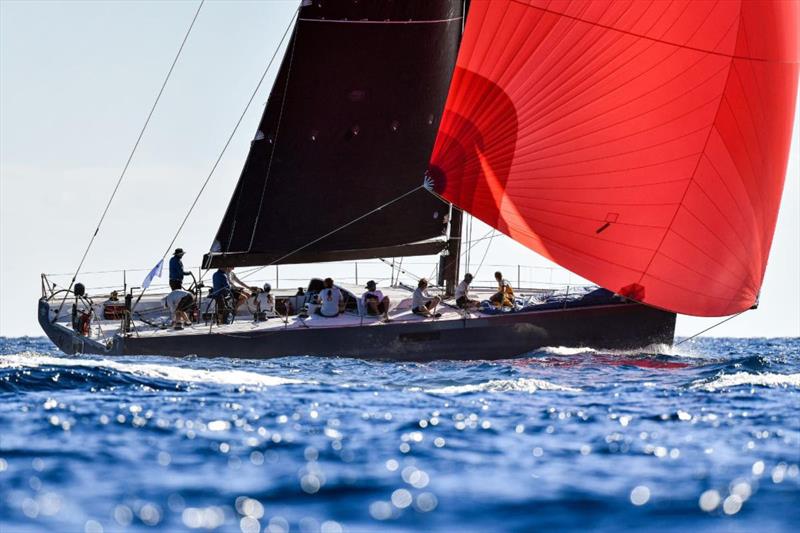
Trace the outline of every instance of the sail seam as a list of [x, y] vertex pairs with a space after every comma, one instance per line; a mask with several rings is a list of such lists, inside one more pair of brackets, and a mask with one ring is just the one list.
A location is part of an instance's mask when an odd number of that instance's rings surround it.
[[[624, 189], [648, 187], [671, 184], [686, 181], [690, 179], [689, 177], [676, 178], [645, 183], [597, 186], [593, 185], [585, 186], [581, 187], [577, 186], [533, 186], [527, 185], [519, 187], [519, 190], [545, 190], [549, 191], [553, 190], [558, 191], [590, 191], [616, 189]], [[540, 179], [559, 179], [570, 178], [573, 176], [556, 176], [547, 178], [537, 178]]]
[[[639, 151], [657, 148], [682, 140], [697, 134], [705, 130], [705, 126], [699, 128], [659, 142], [642, 146], [638, 148], [628, 150], [592, 158], [578, 160], [546, 166], [541, 166], [532, 168], [524, 167], [527, 172], [537, 172], [567, 167], [573, 167], [599, 161], [618, 159], [638, 153]], [[658, 130], [661, 126], [658, 126], [627, 135], [620, 138], [594, 144], [592, 148], [612, 143], [618, 142], [623, 139], [636, 136], [645, 133]], [[560, 157], [566, 154], [563, 153], [524, 161], [522, 157], [518, 158], [518, 164], [521, 168], [525, 165], [536, 164], [537, 162]], [[533, 179], [548, 179], [541, 176]]]
[[[696, 113], [704, 107], [713, 103], [718, 97], [714, 97], [700, 104], [686, 112], [658, 125], [636, 131], [620, 137], [615, 137], [592, 146], [596, 147], [619, 142], [629, 138], [655, 131], [671, 123], [676, 122], [690, 114]], [[622, 124], [629, 123], [630, 119], [626, 118], [605, 126], [597, 128], [588, 132], [553, 143], [548, 144], [546, 148], [550, 149], [572, 143], [577, 141], [617, 127]], [[723, 69], [719, 69], [701, 82], [671, 99], [663, 104], [646, 110], [641, 113], [642, 116], [665, 108], [676, 101], [694, 91], [717, 76]], [[574, 152], [574, 149], [546, 155], [542, 157], [525, 159], [520, 157], [520, 162], [529, 163], [559, 157]], [[585, 124], [585, 121], [560, 130], [552, 134], [555, 136]], [[617, 110], [623, 106], [618, 106], [594, 117], [598, 118]], [[670, 140], [675, 140], [697, 133], [701, 128]], [[630, 103], [642, 97], [637, 97], [636, 98], [625, 103]], [[590, 159], [577, 162], [593, 161]], [[566, 115], [562, 115], [559, 120], [563, 119]], [[643, 97], [653, 91], [649, 91]]]
[[[763, 99], [763, 95], [764, 89], [760, 86], [758, 78], [755, 74], [753, 64], [747, 62], [747, 66], [753, 75], [755, 91], [755, 95], [758, 100], [761, 116], [757, 118], [754, 115], [749, 100], [745, 100], [745, 104], [752, 121], [762, 123], [766, 122], [762, 111], [766, 108]], [[754, 128], [754, 132], [759, 148], [759, 155], [763, 163], [766, 144], [762, 138], [760, 128]], [[759, 232], [757, 236], [758, 240], [758, 248], [763, 258], [768, 259], [768, 250], [772, 243], [770, 238], [765, 255], [762, 236]], [[746, 49], [750, 50], [750, 43], [748, 37], [746, 26], [742, 26], [742, 37]], [[742, 76], [735, 63], [733, 67], [740, 84], [743, 84]], [[766, 265], [766, 259], [760, 275], [762, 279], [765, 273]], [[763, 202], [763, 198], [760, 193], [761, 189], [757, 188], [760, 200]]]
[[417, 24], [429, 24], [446, 23], [460, 20], [464, 17], [453, 17], [455, 18], [428, 20], [415, 20], [399, 21], [387, 20], [383, 21], [363, 20], [330, 19], [299, 18], [298, 20], [304, 22], [338, 23], [341, 24], [378, 24], [385, 25], [396, 24], [400, 25]]
[[[684, 241], [690, 246], [695, 249], [702, 255], [728, 273], [733, 277], [739, 279], [740, 273], [733, 270], [713, 255], [699, 246], [688, 237], [673, 229], [673, 232], [676, 236]], [[735, 292], [738, 288], [730, 285], [726, 282], [721, 281], [719, 276], [715, 274], [711, 275], [696, 269], [691, 268], [686, 265], [679, 263], [686, 268], [699, 275], [723, 286]], [[700, 218], [684, 206], [682, 206], [689, 214], [705, 227]], [[725, 246], [735, 259], [740, 260], [727, 246]], [[745, 276], [747, 274], [745, 269]]]
[[[731, 235], [737, 236], [737, 243], [741, 245], [742, 249], [747, 249], [742, 237], [739, 232], [723, 210], [719, 206], [711, 195], [701, 186], [699, 182], [696, 182], [695, 185], [702, 194], [708, 199], [710, 204], [714, 207], [731, 231]], [[721, 237], [712, 232], [711, 233], [731, 254], [744, 269], [747, 273], [747, 275], [753, 283], [752, 273], [747, 271], [746, 261], [739, 256]], [[706, 228], [706, 224], [701, 221], [700, 217], [684, 206], [687, 212], [697, 219]]]
[[[753, 219], [757, 218], [751, 203], [742, 204], [724, 180], [722, 175], [712, 160], [706, 156], [706, 160], [712, 170], [722, 185], [724, 190], [736, 206], [737, 212], [743, 217], [745, 212], [749, 212]], [[746, 238], [755, 238], [752, 231], [750, 231]], [[747, 225], [746, 227], [752, 230], [752, 225]]]
[[[532, 93], [539, 93], [548, 95], [544, 101], [535, 103], [537, 111], [533, 118], [535, 122], [552, 114], [553, 110], [563, 107], [564, 103], [575, 99], [584, 94], [590, 87], [611, 76], [641, 55], [646, 52], [649, 46], [635, 55], [619, 66], [609, 72], [599, 80], [592, 78], [594, 74], [585, 74], [581, 79], [577, 79], [584, 71], [586, 66], [600, 60], [608, 52], [616, 47], [621, 42], [623, 35], [619, 35], [587, 59], [586, 54], [595, 46], [596, 37], [587, 39], [585, 50], [576, 61], [568, 61], [568, 65], [555, 75], [541, 87], [535, 83], [525, 90], [525, 95]], [[598, 71], [606, 68], [616, 58], [616, 54], [612, 54], [599, 66]], [[580, 62], [574, 73], [563, 79], [564, 74], [578, 62]], [[558, 96], [552, 86], [565, 88], [562, 95]], [[591, 27], [583, 33], [582, 37], [591, 36]], [[573, 92], [584, 84], [588, 85], [581, 90]], [[637, 22], [644, 16], [643, 12], [636, 21]], [[621, 14], [625, 15], [632, 5]], [[566, 90], [567, 83], [572, 85]], [[656, 21], [648, 29], [652, 29]], [[569, 26], [571, 31], [574, 26]]]
[[[651, 41], [647, 48], [641, 50], [617, 67], [607, 72], [600, 79], [587, 76], [569, 89], [561, 99], [556, 99], [548, 103], [541, 108], [532, 119], [532, 123], [536, 124], [540, 128], [546, 128], [573, 115], [578, 112], [580, 108], [568, 112], [558, 116], [543, 124], [539, 122], [553, 114], [552, 109], [559, 107], [566, 101], [577, 99], [601, 82], [614, 77], [620, 71], [648, 52], [656, 43]], [[676, 73], [673, 77], [654, 87], [644, 93], [617, 106], [607, 109], [602, 113], [593, 116], [585, 121], [576, 123], [553, 132], [552, 135], [559, 135], [582, 126], [588, 122], [613, 113], [626, 105], [647, 97], [675, 79], [681, 74]], [[595, 97], [595, 101], [606, 97], [622, 89], [628, 84], [652, 71], [655, 65], [642, 72], [638, 73], [636, 77], [621, 82]], [[552, 146], [556, 146], [577, 140], [614, 127], [618, 125], [629, 121], [629, 119], [624, 119], [581, 135], [559, 142]], [[645, 112], [654, 112], [700, 87], [721, 72], [724, 68], [714, 73], [697, 85], [676, 96], [671, 100]], [[675, 48], [663, 61], [671, 60], [679, 52], [680, 48]], [[602, 70], [613, 61], [613, 57], [601, 64]], [[692, 67], [704, 60], [707, 56], [702, 56], [693, 63]], [[678, 21], [674, 21], [664, 32], [665, 34]], [[525, 91], [526, 96], [532, 91], [533, 86]], [[517, 111], [521, 113], [528, 110], [524, 107]], [[580, 91], [574, 91], [582, 85], [586, 85]], [[538, 104], [532, 104], [537, 108], [542, 107]], [[611, 48], [609, 45], [603, 52]], [[546, 87], [553, 84], [552, 80]]]
[[512, 2], [558, 16], [578, 21], [612, 31], [626, 34], [658, 43], [707, 54], [733, 59], [773, 63], [795, 64], [797, 62], [743, 56], [734, 54], [729, 54], [681, 44], [640, 34], [591, 21], [549, 9], [531, 5], [524, 3], [519, 0], [509, 0]]
[[[673, 225], [690, 189], [701, 162], [706, 153], [707, 148], [713, 132], [716, 128], [716, 124], [725, 96], [725, 92], [730, 81], [733, 69], [733, 59], [731, 58], [728, 64], [728, 71], [725, 84], [724, 83], [715, 114], [714, 119], [709, 126], [709, 130], [702, 150], [699, 155], [694, 169], [679, 201], [678, 206], [675, 211], [648, 263], [642, 272], [639, 278], [638, 284], [641, 284], [645, 276], [649, 275], [648, 271], [655, 259], [659, 254], [661, 248], [670, 232]], [[739, 30], [741, 26], [741, 21], [737, 25], [735, 41], [738, 41]]]
[[[573, 111], [571, 112], [560, 116], [555, 120], [543, 125], [539, 124], [540, 129], [541, 128], [546, 127], [551, 125], [558, 121], [562, 120], [566, 117], [576, 112], [577, 111]], [[576, 139], [590, 135], [597, 132], [598, 131], [604, 131], [602, 130], [609, 128], [607, 127], [612, 127], [617, 124], [615, 122], [615, 124], [601, 128], [595, 131], [588, 134], [579, 136], [574, 139]], [[622, 68], [623, 68], [624, 65], [620, 65], [620, 66], [610, 72], [609, 72], [602, 78], [604, 79], [610, 76], [611, 76], [617, 71]], [[560, 131], [554, 133], [554, 135], [556, 135], [567, 131], [576, 127], [578, 126], [576, 124], [565, 129], [559, 130]], [[602, 97], [603, 97], [619, 89], [623, 85], [618, 85], [620, 86], [615, 87], [601, 96]], [[535, 120], [538, 121], [539, 119], [544, 117], [545, 115], [550, 112], [545, 109], [539, 115]], [[626, 64], [629, 63], [634, 60], [638, 56], [645, 52], [641, 51], [635, 56], [631, 58], [626, 61]], [[585, 78], [579, 82], [573, 89], [570, 89], [570, 91], [579, 86], [588, 80], [589, 80], [589, 78]], [[586, 89], [582, 91], [572, 95], [571, 98], [574, 98], [584, 93]], [[530, 93], [530, 92], [533, 86], [532, 87], [525, 90], [525, 94]], [[546, 86], [546, 87], [550, 85], [554, 82], [556, 78], [555, 78], [549, 82]], [[678, 49], [676, 49], [669, 55], [671, 56], [677, 53]], [[598, 80], [594, 80], [594, 83], [588, 85], [587, 88], [592, 86], [595, 83], [598, 83]], [[524, 145], [519, 145], [515, 148], [521, 149]], [[595, 119], [603, 115], [601, 114], [594, 117], [591, 119]], [[603, 114], [606, 114], [614, 110], [612, 109], [607, 111]], [[567, 141], [562, 141], [562, 143], [561, 144], [572, 141], [570, 140], [565, 140]], [[540, 142], [541, 141], [534, 141], [535, 142], [532, 144], [536, 144]], [[553, 28], [550, 29], [548, 33], [551, 33], [553, 30]], [[523, 110], [518, 109], [518, 112], [521, 112]], [[640, 98], [646, 95], [641, 95], [641, 96], [637, 98]], [[669, 30], [669, 28], [668, 27], [665, 31], [665, 32]], [[659, 108], [654, 108], [656, 109], [650, 110], [653, 111]], [[654, 46], [652, 42], [650, 46]], [[572, 22], [577, 23], [577, 20]], [[574, 26], [570, 26], [571, 29]], [[640, 74], [640, 76], [642, 75], [644, 74]], [[619, 122], [623, 122], [625, 121], [621, 121]], [[605, 48], [608, 49], [609, 47]], [[684, 10], [686, 9], [685, 7]], [[538, 26], [538, 21], [537, 24]], [[674, 21], [673, 24], [674, 26]], [[699, 59], [698, 62], [700, 61]]]

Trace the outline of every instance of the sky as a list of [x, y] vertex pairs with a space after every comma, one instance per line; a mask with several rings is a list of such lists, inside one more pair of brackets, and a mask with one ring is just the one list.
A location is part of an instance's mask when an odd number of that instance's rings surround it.
[[[135, 2], [45, 2], [0, 0], [0, 336], [41, 335], [36, 319], [36, 301], [40, 295], [40, 273], [69, 273], [75, 270], [198, 4], [193, 1]], [[129, 284], [137, 284], [162, 255], [223, 146], [294, 13], [297, 1], [206, 2], [84, 266], [85, 273], [126, 269]], [[800, 127], [796, 116], [785, 190], [759, 307], [712, 330], [710, 335], [750, 337], [800, 336]], [[185, 263], [196, 266], [211, 243], [241, 169], [277, 69], [277, 60], [176, 244], [188, 250]], [[521, 281], [580, 281], [510, 239], [499, 237], [476, 244], [470, 253], [469, 271], [477, 271], [478, 280], [488, 280], [495, 269], [501, 269], [513, 283], [519, 270]], [[355, 282], [356, 268], [351, 264], [267, 268], [258, 275], [283, 287], [304, 284], [301, 280], [324, 274]], [[680, 316], [676, 335], [690, 336], [722, 319]], [[390, 269], [382, 264], [359, 265], [359, 280], [388, 278]], [[81, 275], [93, 288], [121, 283], [121, 273]], [[418, 275], [431, 274], [423, 258], [408, 258], [403, 266]], [[474, 221], [473, 239], [487, 234], [489, 227]]]

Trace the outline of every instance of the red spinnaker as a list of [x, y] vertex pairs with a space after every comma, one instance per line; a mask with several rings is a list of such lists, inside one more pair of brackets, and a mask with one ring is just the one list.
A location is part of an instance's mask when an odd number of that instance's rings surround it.
[[687, 314], [709, 316], [731, 314], [751, 307], [758, 297], [770, 249], [786, 171], [798, 80], [798, 3], [790, 1], [618, 1], [472, 0], [457, 65], [431, 161], [431, 172], [438, 194], [514, 239], [589, 280], [653, 306]]

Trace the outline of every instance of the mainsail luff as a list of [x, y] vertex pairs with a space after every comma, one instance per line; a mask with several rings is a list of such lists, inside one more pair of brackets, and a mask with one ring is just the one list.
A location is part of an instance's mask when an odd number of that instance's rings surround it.
[[765, 269], [784, 181], [797, 89], [798, 61], [798, 4], [786, 2], [655, 2], [474, 0], [430, 167], [437, 190], [444, 198], [548, 258], [594, 282], [648, 304], [673, 311], [697, 315], [726, 315], [749, 308], [757, 299]]
[[[245, 165], [205, 264], [212, 266], [310, 262], [437, 253], [447, 246], [443, 236], [448, 205], [421, 188], [396, 202], [392, 201], [421, 185], [440, 120], [457, 53], [461, 30], [462, 2], [455, 0], [430, 1], [417, 0], [408, 2], [323, 2], [303, 6]], [[384, 204], [385, 208], [355, 223], [350, 222]], [[320, 241], [316, 240], [334, 230], [338, 230]]]

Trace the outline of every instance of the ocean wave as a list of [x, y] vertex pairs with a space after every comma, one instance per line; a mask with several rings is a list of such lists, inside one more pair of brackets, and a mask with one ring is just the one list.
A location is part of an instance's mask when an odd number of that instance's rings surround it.
[[544, 380], [532, 378], [519, 378], [514, 380], [497, 379], [482, 383], [450, 386], [432, 389], [426, 389], [425, 392], [436, 394], [461, 394], [477, 392], [524, 392], [533, 393], [540, 390], [545, 391], [581, 392], [581, 389], [552, 383]]
[[305, 383], [301, 380], [269, 375], [249, 371], [235, 370], [196, 369], [179, 366], [150, 363], [133, 363], [103, 359], [66, 358], [27, 353], [0, 356], [0, 370], [17, 370], [35, 368], [74, 368], [103, 371], [111, 371], [141, 379], [186, 383], [195, 383], [251, 387], [267, 387], [291, 384]]
[[760, 374], [756, 374], [745, 372], [738, 372], [734, 374], [724, 374], [717, 377], [711, 381], [704, 381], [693, 383], [692, 388], [712, 391], [746, 385], [769, 387], [800, 387], [800, 373], [790, 374], [778, 374], [772, 373]]

